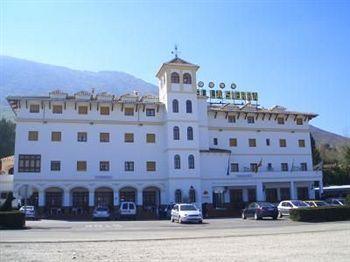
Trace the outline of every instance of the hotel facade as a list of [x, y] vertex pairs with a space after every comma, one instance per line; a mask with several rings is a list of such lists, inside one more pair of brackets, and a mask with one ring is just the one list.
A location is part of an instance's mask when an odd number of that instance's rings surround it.
[[245, 202], [260, 200], [275, 202], [286, 199], [305, 199], [314, 198], [314, 186], [322, 186], [322, 172], [313, 170], [309, 129], [308, 123], [316, 114], [289, 111], [279, 106], [268, 109], [246, 102], [240, 106], [234, 103], [212, 103], [205, 93], [197, 89], [196, 73], [199, 67], [176, 57], [162, 65], [157, 74], [159, 81], [159, 96], [147, 95], [141, 96], [136, 92], [119, 96], [103, 93], [96, 94], [83, 91], [73, 95], [54, 90], [47, 96], [11, 96], [7, 99], [16, 115], [16, 136], [14, 174], [14, 194], [18, 196], [25, 186], [29, 186], [31, 195], [27, 202], [37, 206], [40, 211], [48, 215], [75, 214], [87, 214], [97, 205], [107, 205], [114, 211], [122, 201], [132, 201], [137, 204], [139, 217], [154, 217], [159, 207], [178, 202], [193, 202], [199, 206], [206, 202], [209, 216], [228, 215], [242, 207]]

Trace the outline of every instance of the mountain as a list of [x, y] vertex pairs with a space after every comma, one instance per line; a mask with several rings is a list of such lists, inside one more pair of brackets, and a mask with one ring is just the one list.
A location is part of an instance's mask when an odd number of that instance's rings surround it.
[[58, 89], [72, 94], [79, 91], [84, 90], [90, 91], [94, 88], [96, 93], [101, 92], [107, 92], [118, 95], [136, 90], [143, 94], [157, 94], [157, 86], [153, 85], [124, 72], [110, 71], [103, 71], [97, 72], [74, 70], [65, 67], [49, 65], [7, 56], [0, 56], [0, 104], [6, 104], [5, 98], [9, 95], [47, 95], [50, 91]]
[[346, 137], [333, 133], [324, 130], [311, 125], [310, 126], [310, 131], [316, 142], [317, 147], [318, 146], [325, 145], [329, 145], [330, 148], [338, 148], [343, 146], [347, 144], [350, 145], [350, 138]]

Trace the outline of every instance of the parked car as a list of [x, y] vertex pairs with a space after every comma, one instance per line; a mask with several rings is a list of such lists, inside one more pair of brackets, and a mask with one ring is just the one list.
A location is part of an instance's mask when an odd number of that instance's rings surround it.
[[308, 201], [303, 201], [311, 207], [317, 207], [328, 206], [330, 205], [326, 202], [321, 200], [306, 200]]
[[23, 206], [18, 210], [21, 212], [25, 214], [25, 218], [37, 219], [36, 218], [36, 210], [34, 206]]
[[281, 201], [278, 206], [279, 216], [281, 217], [285, 215], [289, 215], [289, 213], [291, 209], [300, 208], [305, 208], [309, 207], [309, 205], [303, 201], [299, 200], [287, 200], [285, 201]]
[[136, 219], [137, 210], [136, 205], [134, 202], [122, 202], [120, 205], [119, 212], [118, 214], [119, 218], [129, 218]]
[[330, 199], [326, 199], [326, 202], [332, 206], [344, 206], [345, 204], [345, 199], [341, 198], [328, 198]]
[[277, 219], [278, 215], [278, 210], [276, 206], [271, 203], [267, 202], [254, 202], [247, 205], [249, 206], [242, 210], [242, 218], [245, 219], [251, 217], [252, 217], [256, 220], [262, 219], [262, 218], [266, 217], [270, 217], [274, 219], [274, 220]]
[[198, 223], [202, 223], [203, 219], [201, 211], [193, 204], [175, 204], [172, 210], [171, 211], [171, 222], [177, 221], [178, 223], [193, 222]]
[[107, 207], [96, 207], [93, 212], [93, 219], [109, 219], [111, 218], [111, 214], [109, 208]]

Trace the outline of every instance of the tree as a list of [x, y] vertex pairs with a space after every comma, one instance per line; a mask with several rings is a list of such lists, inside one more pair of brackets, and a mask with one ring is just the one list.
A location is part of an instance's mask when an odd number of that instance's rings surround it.
[[0, 158], [6, 157], [14, 154], [15, 138], [15, 123], [9, 120], [2, 118], [0, 122]]
[[310, 132], [311, 147], [312, 151], [312, 155], [313, 165], [316, 165], [322, 161], [320, 153], [316, 146], [316, 144], [315, 140], [311, 134]]

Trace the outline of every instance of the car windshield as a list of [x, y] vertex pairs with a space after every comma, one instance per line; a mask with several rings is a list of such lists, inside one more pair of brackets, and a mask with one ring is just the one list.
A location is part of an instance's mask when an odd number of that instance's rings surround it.
[[107, 208], [99, 207], [101, 208], [97, 208], [96, 211], [103, 211], [101, 212], [105, 211], [109, 211], [108, 210]]
[[291, 201], [294, 206], [303, 207], [307, 207], [308, 206], [305, 202], [301, 201]]
[[193, 211], [197, 210], [195, 206], [193, 205], [181, 205], [180, 208], [181, 211]]
[[262, 202], [258, 203], [261, 207], [274, 207], [274, 205], [268, 202]]

